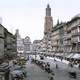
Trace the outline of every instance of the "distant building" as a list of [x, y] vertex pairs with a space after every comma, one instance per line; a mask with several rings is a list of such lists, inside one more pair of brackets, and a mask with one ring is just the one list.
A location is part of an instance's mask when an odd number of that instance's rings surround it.
[[41, 40], [34, 40], [32, 46], [32, 51], [35, 55], [36, 52], [37, 54], [41, 52]]
[[26, 36], [28, 37], [25, 37], [24, 41], [23, 39], [24, 47], [24, 53], [30, 53], [31, 51], [31, 42], [30, 37]]
[[22, 56], [28, 55], [25, 53], [31, 53], [31, 49], [32, 47], [31, 48], [31, 44], [32, 46], [31, 41], [29, 36], [26, 36], [23, 40], [23, 37], [22, 39], [19, 33], [19, 32], [18, 28], [16, 31], [17, 43], [17, 51], [19, 54], [17, 55]]
[[23, 53], [24, 51], [24, 47], [23, 40], [20, 35], [19, 32], [18, 28], [16, 31], [17, 44], [17, 52], [19, 53]]

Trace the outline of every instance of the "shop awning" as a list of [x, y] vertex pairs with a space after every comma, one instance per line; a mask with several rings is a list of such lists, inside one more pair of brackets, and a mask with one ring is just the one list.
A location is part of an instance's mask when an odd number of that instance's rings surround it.
[[65, 57], [70, 58], [74, 55], [74, 54], [75, 53], [68, 53], [70, 54]]
[[76, 53], [70, 58], [79, 59], [80, 59], [80, 54]]
[[63, 53], [56, 53], [55, 56], [63, 56], [65, 54]]

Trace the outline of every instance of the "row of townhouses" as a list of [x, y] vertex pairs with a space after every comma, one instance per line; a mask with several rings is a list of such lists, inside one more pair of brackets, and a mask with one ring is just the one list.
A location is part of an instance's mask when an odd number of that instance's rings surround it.
[[59, 53], [80, 53], [80, 14], [77, 15], [73, 17], [70, 21], [64, 22], [59, 22], [59, 20], [58, 20], [56, 25], [53, 26], [53, 20], [51, 14], [51, 9], [48, 3], [46, 10], [46, 13], [44, 27], [44, 35], [42, 40], [37, 40], [39, 41], [35, 44], [38, 45], [38, 49], [40, 49], [39, 52], [42, 52], [47, 54], [48, 52], [48, 54], [51, 53], [56, 53], [54, 54]]
[[26, 36], [23, 40], [23, 37], [22, 39], [19, 33], [19, 32], [18, 28], [16, 31], [17, 43], [17, 52], [20, 54], [18, 55], [25, 56], [25, 54], [30, 53], [32, 49], [31, 48], [31, 44], [32, 46], [31, 41], [29, 36]]
[[15, 59], [17, 54], [16, 45], [16, 35], [14, 35], [7, 30], [4, 26], [0, 24], [0, 80], [9, 80], [9, 71], [10, 73], [9, 67], [10, 65], [9, 64], [11, 60]]
[[4, 26], [0, 24], [0, 62], [2, 62], [2, 60], [10, 59], [14, 58], [14, 57], [16, 54], [16, 35], [14, 35], [7, 30]]
[[41, 40], [34, 40], [32, 46], [32, 50], [33, 54], [36, 53], [36, 54], [40, 53], [42, 48], [41, 47]]

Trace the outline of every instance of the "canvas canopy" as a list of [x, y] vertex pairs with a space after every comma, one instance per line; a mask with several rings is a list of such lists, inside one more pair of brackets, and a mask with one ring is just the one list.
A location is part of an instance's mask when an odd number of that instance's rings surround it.
[[77, 54], [75, 54], [70, 58], [80, 59], [80, 54], [76, 53]]

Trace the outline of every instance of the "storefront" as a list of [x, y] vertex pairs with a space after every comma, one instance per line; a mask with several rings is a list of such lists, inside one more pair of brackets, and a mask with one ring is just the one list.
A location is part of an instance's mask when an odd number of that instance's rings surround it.
[[75, 64], [80, 63], [80, 54], [76, 53], [70, 58], [74, 60], [74, 63], [77, 63]]

